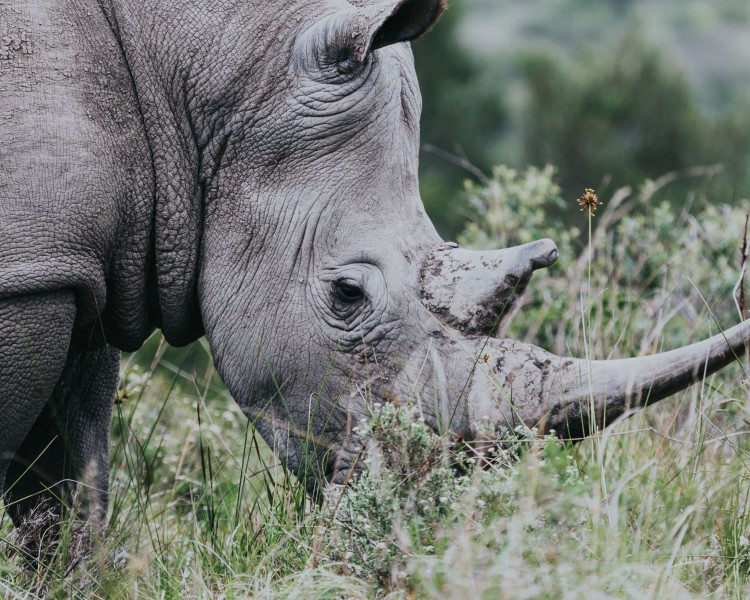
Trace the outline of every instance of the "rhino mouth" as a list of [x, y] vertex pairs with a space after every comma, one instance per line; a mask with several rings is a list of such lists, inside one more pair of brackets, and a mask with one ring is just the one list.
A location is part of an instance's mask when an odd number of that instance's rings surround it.
[[352, 469], [352, 464], [341, 461], [335, 460], [328, 462], [324, 475], [325, 475], [325, 481], [330, 484], [339, 485], [345, 485], [355, 473], [361, 470], [362, 468]]
[[325, 481], [330, 484], [339, 485], [344, 485], [350, 481], [353, 477], [361, 472], [363, 464], [361, 460], [363, 449], [362, 444], [358, 444], [356, 448], [352, 447], [347, 449], [342, 449], [330, 454], [326, 459], [324, 465], [323, 473]]

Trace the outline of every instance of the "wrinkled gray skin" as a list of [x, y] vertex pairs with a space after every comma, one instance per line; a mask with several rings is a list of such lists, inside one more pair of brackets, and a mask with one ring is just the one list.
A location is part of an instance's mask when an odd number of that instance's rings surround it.
[[76, 480], [100, 490], [98, 512], [106, 507], [108, 429], [120, 350], [136, 350], [156, 326], [173, 345], [186, 344], [206, 332], [218, 370], [237, 402], [288, 465], [315, 489], [323, 479], [342, 481], [360, 446], [351, 431], [373, 402], [416, 397], [425, 420], [433, 427], [476, 439], [474, 425], [485, 416], [498, 424], [524, 423], [575, 435], [584, 434], [591, 419], [606, 424], [629, 407], [662, 397], [733, 360], [750, 334], [748, 323], [697, 348], [624, 362], [584, 364], [509, 340], [490, 338], [535, 269], [549, 265], [558, 255], [548, 239], [515, 249], [475, 254], [444, 244], [425, 215], [418, 192], [417, 165], [420, 100], [408, 42], [429, 28], [441, 10], [439, 0], [393, 0], [353, 6], [342, 0], [295, 1], [109, 0], [15, 0], [0, 4], [0, 314], [0, 474], [17, 523], [42, 494], [69, 494]]

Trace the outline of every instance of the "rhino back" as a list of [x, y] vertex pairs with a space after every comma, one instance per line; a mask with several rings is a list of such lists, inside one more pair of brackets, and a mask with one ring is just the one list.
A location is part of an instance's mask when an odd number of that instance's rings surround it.
[[95, 2], [59, 0], [2, 0], [0, 8], [0, 299], [60, 289], [74, 289], [77, 302], [76, 324], [84, 325], [102, 314], [111, 342], [127, 348], [139, 345], [152, 328], [146, 291], [150, 267], [151, 210], [153, 194], [151, 157], [131, 79], [120, 46], [103, 10]]

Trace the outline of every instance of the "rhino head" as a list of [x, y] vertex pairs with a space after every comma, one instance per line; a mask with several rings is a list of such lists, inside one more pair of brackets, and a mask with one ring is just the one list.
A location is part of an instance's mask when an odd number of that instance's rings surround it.
[[[442, 0], [389, 0], [360, 7], [343, 2], [299, 3], [292, 25], [267, 23], [252, 30], [269, 47], [263, 76], [255, 76], [254, 64], [237, 64], [232, 82], [213, 81], [202, 106], [223, 103], [222, 122], [209, 127], [200, 147], [213, 155], [202, 164], [215, 165], [202, 180], [204, 199], [197, 291], [200, 314], [218, 370], [241, 408], [290, 467], [314, 488], [323, 479], [342, 481], [361, 447], [353, 430], [372, 403], [416, 399], [424, 420], [437, 431], [452, 431], [468, 440], [479, 438], [474, 424], [487, 417], [498, 426], [523, 424], [574, 436], [584, 434], [592, 421], [604, 425], [629, 408], [667, 396], [733, 360], [750, 333], [750, 322], [701, 344], [661, 355], [618, 361], [591, 362], [556, 356], [534, 346], [492, 337], [535, 270], [555, 262], [558, 250], [549, 239], [498, 251], [474, 252], [443, 242], [426, 215], [417, 188], [420, 98], [408, 41], [430, 28], [443, 8]], [[230, 61], [241, 45], [227, 32], [226, 55]]]

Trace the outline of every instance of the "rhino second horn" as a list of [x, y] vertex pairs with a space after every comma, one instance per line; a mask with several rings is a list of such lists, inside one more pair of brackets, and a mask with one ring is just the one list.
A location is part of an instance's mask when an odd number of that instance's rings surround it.
[[606, 426], [631, 408], [644, 406], [667, 397], [710, 375], [743, 355], [750, 340], [750, 319], [721, 333], [701, 342], [656, 355], [624, 359], [587, 361], [582, 359], [562, 358], [535, 346], [509, 340], [491, 340], [487, 347], [492, 358], [490, 372], [477, 373], [469, 393], [469, 417], [475, 420], [493, 411], [487, 405], [489, 395], [500, 400], [493, 407], [501, 413], [500, 424], [538, 426], [544, 433], [554, 429], [560, 436], [578, 438], [590, 432], [592, 406], [594, 411], [593, 419], [600, 428]]
[[534, 270], [549, 266], [557, 260], [558, 252], [554, 243], [548, 239], [544, 239], [512, 248], [490, 251], [472, 251], [448, 244], [439, 248], [431, 254], [422, 267], [422, 297], [424, 305], [445, 324], [457, 329], [466, 335], [492, 335], [497, 332], [518, 298], [524, 291]]

